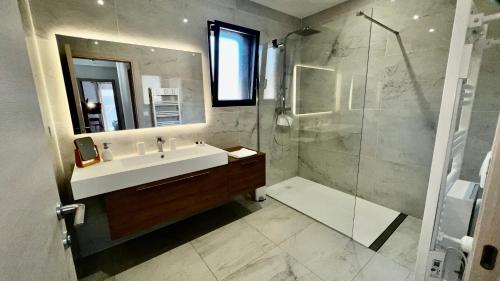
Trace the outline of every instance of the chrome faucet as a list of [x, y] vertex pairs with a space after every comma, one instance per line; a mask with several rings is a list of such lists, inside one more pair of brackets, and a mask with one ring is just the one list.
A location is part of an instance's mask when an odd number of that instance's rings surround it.
[[165, 143], [165, 139], [163, 137], [159, 136], [158, 135], [157, 140], [158, 152], [163, 152], [163, 144]]

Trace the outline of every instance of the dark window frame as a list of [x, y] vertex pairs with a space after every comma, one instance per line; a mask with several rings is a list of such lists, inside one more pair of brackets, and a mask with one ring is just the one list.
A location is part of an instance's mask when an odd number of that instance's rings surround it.
[[[219, 21], [208, 21], [207, 26], [208, 34], [209, 56], [212, 102], [212, 107], [244, 106], [255, 106], [257, 99], [259, 67], [259, 55], [260, 31], [255, 30], [248, 28]], [[219, 41], [221, 28], [240, 33], [254, 37], [253, 43], [250, 47], [252, 55], [250, 56], [249, 63], [253, 63], [253, 70], [250, 79], [251, 83], [250, 90], [251, 99], [235, 100], [219, 100], [218, 96], [219, 82]], [[212, 46], [211, 41], [212, 31], [214, 38], [214, 44], [213, 49], [214, 58], [212, 58]]]

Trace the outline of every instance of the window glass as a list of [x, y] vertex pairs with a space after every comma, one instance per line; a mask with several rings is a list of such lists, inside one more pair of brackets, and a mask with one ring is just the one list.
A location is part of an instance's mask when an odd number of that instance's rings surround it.
[[219, 46], [219, 87], [218, 96], [219, 100], [241, 100], [250, 99], [251, 93], [251, 83], [252, 61], [250, 57], [250, 45], [251, 41], [246, 35], [228, 30], [221, 29], [220, 33]]
[[210, 65], [212, 88], [212, 96], [213, 106], [231, 106], [254, 105], [256, 104], [257, 71], [259, 32], [246, 28], [216, 21], [217, 22], [209, 22]]

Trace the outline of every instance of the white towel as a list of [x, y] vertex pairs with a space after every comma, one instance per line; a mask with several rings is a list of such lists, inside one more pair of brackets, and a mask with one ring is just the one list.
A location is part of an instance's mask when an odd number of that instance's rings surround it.
[[257, 152], [255, 151], [244, 148], [240, 148], [242, 149], [236, 151], [230, 152], [228, 152], [229, 156], [236, 158], [242, 158], [250, 156], [257, 154]]

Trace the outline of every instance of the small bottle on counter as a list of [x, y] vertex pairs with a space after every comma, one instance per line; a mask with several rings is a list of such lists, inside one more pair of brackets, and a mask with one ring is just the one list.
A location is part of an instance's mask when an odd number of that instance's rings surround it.
[[172, 150], [172, 151], [177, 149], [176, 144], [176, 138], [170, 138], [169, 141], [170, 150]]
[[145, 155], [146, 153], [145, 147], [145, 143], [143, 142], [137, 142], [136, 144], [136, 148], [138, 155]]
[[108, 161], [112, 161], [113, 159], [113, 153], [109, 146], [111, 143], [104, 142], [103, 145], [104, 149], [103, 150], [102, 157], [103, 161], [107, 162]]

